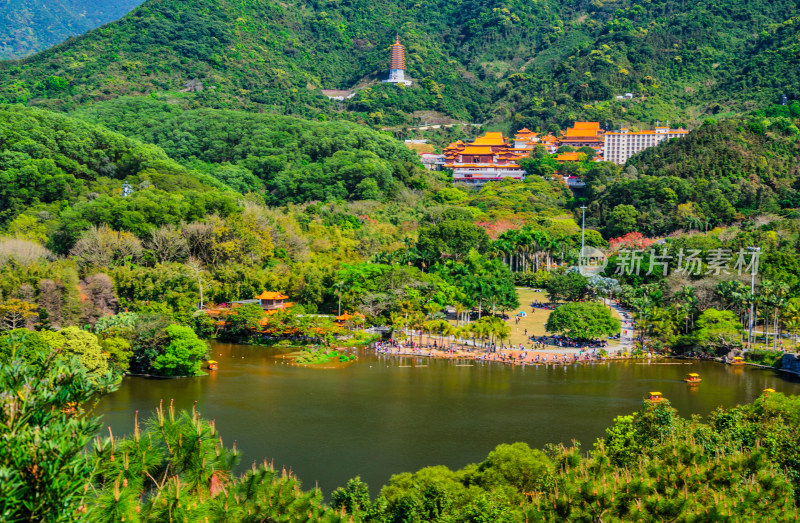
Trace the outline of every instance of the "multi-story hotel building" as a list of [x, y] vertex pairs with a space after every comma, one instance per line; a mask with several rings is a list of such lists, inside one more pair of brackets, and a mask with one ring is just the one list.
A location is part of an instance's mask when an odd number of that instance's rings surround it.
[[656, 127], [654, 130], [634, 131], [624, 128], [619, 131], [605, 133], [604, 160], [613, 162], [617, 164], [625, 164], [628, 159], [633, 155], [669, 139], [682, 137], [687, 135], [688, 131], [681, 128], [677, 129], [671, 129], [668, 127]]

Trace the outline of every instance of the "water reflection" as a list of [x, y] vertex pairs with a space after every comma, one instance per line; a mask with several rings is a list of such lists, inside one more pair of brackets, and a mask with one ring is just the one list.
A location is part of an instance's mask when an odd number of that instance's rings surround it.
[[[706, 415], [715, 408], [753, 400], [765, 387], [792, 394], [800, 393], [800, 384], [768, 371], [702, 362], [672, 364], [629, 362], [523, 368], [487, 363], [362, 355], [358, 362], [332, 371], [290, 365], [283, 351], [245, 346], [213, 344], [213, 353], [220, 370], [203, 378], [171, 380], [126, 379], [118, 391], [102, 399], [97, 409], [116, 433], [131, 431], [135, 409], [143, 416], [153, 411], [160, 401], [174, 400], [177, 408], [191, 408], [195, 401], [202, 415], [215, 420], [227, 445], [235, 440], [243, 453], [243, 468], [254, 460], [274, 458], [276, 465], [289, 465], [309, 487], [317, 480], [326, 493], [359, 473], [375, 492], [392, 474], [436, 464], [458, 467], [483, 459], [492, 448], [502, 442], [525, 441], [536, 447], [552, 442], [568, 442], [574, 438], [589, 446], [617, 416], [636, 410], [648, 391], [660, 390], [685, 417], [694, 414]], [[691, 388], [681, 380], [689, 371], [701, 374], [703, 383]]]

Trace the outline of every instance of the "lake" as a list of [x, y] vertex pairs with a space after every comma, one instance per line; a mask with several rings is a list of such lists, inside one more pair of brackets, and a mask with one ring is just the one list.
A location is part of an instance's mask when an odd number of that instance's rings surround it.
[[[203, 417], [215, 420], [226, 446], [235, 442], [242, 453], [242, 468], [265, 458], [292, 469], [309, 489], [317, 482], [326, 495], [356, 474], [369, 484], [373, 494], [394, 474], [440, 463], [454, 469], [483, 459], [497, 444], [524, 441], [535, 447], [577, 439], [588, 449], [615, 417], [636, 410], [649, 391], [660, 391], [682, 415], [707, 414], [719, 406], [730, 406], [754, 400], [766, 387], [789, 394], [800, 394], [800, 382], [769, 370], [728, 366], [712, 362], [675, 360], [670, 364], [633, 361], [546, 367], [511, 367], [502, 364], [378, 356], [362, 353], [358, 361], [338, 370], [290, 366], [284, 350], [251, 346], [211, 343], [213, 358], [219, 362], [219, 370], [198, 378], [160, 380], [126, 377], [118, 391], [101, 399], [96, 411], [116, 434], [131, 433], [136, 409], [144, 420], [161, 400], [189, 410], [195, 402]], [[691, 388], [681, 380], [687, 372], [699, 372], [703, 382]]]

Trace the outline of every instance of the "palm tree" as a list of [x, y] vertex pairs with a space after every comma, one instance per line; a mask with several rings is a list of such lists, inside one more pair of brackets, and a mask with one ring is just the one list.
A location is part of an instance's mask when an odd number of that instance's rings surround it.
[[478, 338], [485, 346], [485, 341], [489, 333], [488, 327], [485, 323], [481, 322], [476, 322], [471, 325], [470, 328], [473, 334], [473, 338]]
[[439, 331], [442, 337], [441, 340], [441, 344], [444, 345], [444, 337], [450, 338], [449, 337], [454, 335], [456, 331], [456, 327], [452, 325], [446, 320], [440, 320], [441, 322]]
[[509, 339], [511, 331], [511, 326], [501, 319], [500, 321], [494, 325], [494, 332], [496, 337], [500, 340], [501, 344], [501, 349], [503, 346], [503, 341]]
[[341, 316], [341, 302], [342, 292], [345, 288], [345, 282], [343, 281], [339, 281], [335, 283], [331, 286], [337, 291], [338, 299], [338, 313], [337, 315]]
[[419, 311], [415, 311], [411, 316], [408, 321], [412, 329], [419, 330], [420, 334], [420, 346], [422, 343], [422, 338], [423, 334], [422, 331], [426, 318], [425, 314]]
[[466, 326], [461, 327], [455, 327], [453, 331], [453, 335], [456, 341], [459, 345], [463, 345], [463, 343], [468, 335], [469, 328]]
[[512, 231], [507, 231], [500, 236], [493, 244], [493, 254], [496, 256], [501, 255], [503, 263], [506, 265], [511, 266], [511, 255], [514, 250], [514, 243], [509, 239], [510, 235], [508, 233]]
[[390, 314], [390, 322], [393, 330], [402, 332], [408, 324], [408, 319], [401, 313], [394, 312]]
[[793, 318], [785, 321], [784, 325], [789, 333], [794, 337], [794, 346], [797, 347], [798, 343], [798, 334], [800, 334], [800, 318]]
[[462, 318], [467, 309], [467, 307], [463, 304], [458, 302], [454, 305], [455, 313], [456, 311], [457, 326], [461, 324]]
[[682, 301], [682, 309], [684, 309], [684, 316], [685, 328], [684, 333], [688, 335], [690, 321], [693, 328], [694, 326], [694, 315], [696, 312], [697, 300], [694, 287], [690, 286], [684, 286], [676, 293], [676, 298]]
[[793, 298], [786, 301], [781, 312], [782, 320], [788, 332], [795, 336], [795, 346], [797, 346], [797, 336], [800, 331], [800, 298]]
[[[767, 309], [772, 308], [773, 316], [772, 315], [773, 344], [773, 350], [777, 345], [777, 338], [779, 334], [779, 322], [778, 320], [779, 310], [784, 306], [789, 289], [788, 285], [782, 282], [776, 282], [764, 280], [761, 287], [761, 301]], [[768, 326], [769, 314], [764, 321], [765, 338], [765, 342], [768, 342]]]
[[425, 304], [424, 308], [427, 313], [427, 318], [433, 318], [434, 314], [441, 311], [442, 307], [438, 303], [432, 302], [428, 302], [430, 303]]

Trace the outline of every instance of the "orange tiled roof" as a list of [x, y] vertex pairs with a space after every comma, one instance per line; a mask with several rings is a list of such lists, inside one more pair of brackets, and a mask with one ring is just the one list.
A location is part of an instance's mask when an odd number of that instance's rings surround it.
[[505, 145], [505, 140], [501, 132], [487, 132], [484, 136], [476, 138], [473, 142], [473, 144], [478, 145]]
[[576, 152], [565, 152], [559, 154], [556, 158], [557, 161], [579, 161], [580, 157], [578, 156], [582, 153]]
[[494, 154], [491, 147], [487, 146], [483, 147], [469, 146], [460, 154], [471, 155], [489, 155]]
[[353, 314], [349, 314], [346, 310], [345, 313], [340, 316], [336, 316], [335, 320], [340, 321], [347, 321], [355, 318], [359, 318], [364, 319], [364, 315], [361, 314], [357, 312]]
[[575, 122], [573, 127], [576, 129], [593, 130], [600, 131], [600, 126], [599, 122]]
[[562, 133], [562, 137], [585, 137], [590, 136], [595, 137], [602, 132], [601, 130], [599, 122], [575, 122], [573, 126], [567, 129], [566, 132]]
[[272, 292], [264, 291], [261, 295], [255, 296], [254, 299], [265, 300], [283, 300], [288, 299], [288, 296], [283, 295], [278, 292]]

